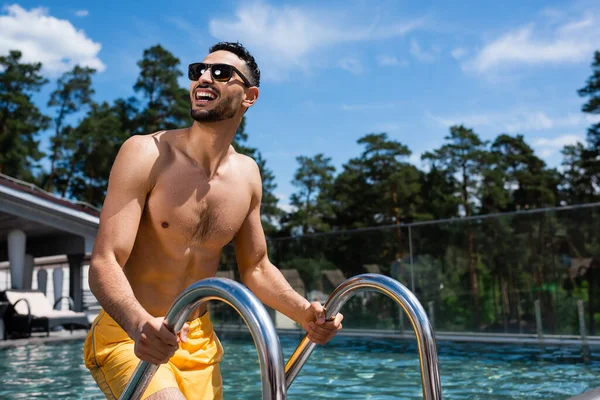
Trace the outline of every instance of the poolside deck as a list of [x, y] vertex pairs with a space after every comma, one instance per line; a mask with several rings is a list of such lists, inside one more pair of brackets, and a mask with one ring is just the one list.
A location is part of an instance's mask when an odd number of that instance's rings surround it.
[[51, 332], [49, 337], [45, 333], [39, 334], [33, 334], [31, 337], [27, 338], [4, 340], [0, 340], [0, 350], [10, 348], [42, 344], [46, 344], [61, 343], [80, 340], [83, 341], [87, 334], [87, 330], [74, 330], [72, 333], [68, 331], [59, 331]]
[[[581, 347], [584, 343], [579, 336], [557, 335], [546, 335], [540, 340], [537, 335], [533, 335], [476, 333], [435, 332], [436, 342], [466, 342], [500, 344], [517, 344], [540, 345], [570, 346]], [[83, 340], [87, 334], [85, 330], [76, 330], [72, 332], [66, 331], [51, 332], [49, 338], [42, 334], [35, 334], [29, 338], [10, 340], [0, 340], [0, 349], [36, 344], [57, 343], [74, 340]], [[366, 337], [382, 339], [389, 339], [410, 340], [415, 338], [414, 333], [407, 331], [403, 333], [389, 330], [376, 330], [352, 329], [344, 328], [338, 335], [346, 337]], [[245, 324], [231, 324], [223, 325], [216, 323], [215, 330], [220, 333], [239, 334], [250, 334]], [[300, 329], [277, 329], [277, 333], [281, 335], [302, 337], [305, 332]], [[600, 336], [591, 336], [586, 338], [587, 346], [591, 348], [600, 348]]]
[[[545, 335], [541, 340], [537, 335], [531, 334], [504, 334], [467, 332], [463, 333], [436, 331], [435, 336], [436, 342], [466, 342], [500, 344], [517, 344], [540, 345], [573, 346], [580, 347], [586, 344], [591, 348], [600, 348], [600, 336], [591, 336], [587, 337], [584, 343], [579, 336], [563, 335]], [[415, 338], [415, 334], [407, 329], [404, 333], [396, 331], [369, 329], [354, 329], [344, 328], [339, 333], [340, 336], [348, 337], [409, 340]], [[247, 328], [244, 324], [239, 325], [233, 324], [221, 325], [216, 322], [215, 327], [216, 332], [231, 333], [249, 333]], [[304, 331], [300, 329], [276, 329], [279, 335], [303, 336]]]

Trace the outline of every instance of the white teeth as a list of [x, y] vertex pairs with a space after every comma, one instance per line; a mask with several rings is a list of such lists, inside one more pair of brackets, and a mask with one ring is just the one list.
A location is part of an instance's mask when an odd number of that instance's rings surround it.
[[203, 97], [209, 97], [209, 98], [214, 100], [216, 97], [213, 93], [206, 91], [205, 91], [200, 90], [196, 92], [196, 99], [200, 99]]

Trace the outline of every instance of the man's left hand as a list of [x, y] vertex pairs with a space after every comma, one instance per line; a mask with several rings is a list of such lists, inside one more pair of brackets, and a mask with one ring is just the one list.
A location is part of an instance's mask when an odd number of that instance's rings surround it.
[[327, 321], [324, 307], [318, 302], [313, 302], [304, 312], [304, 316], [302, 326], [306, 331], [310, 340], [315, 343], [323, 345], [330, 341], [338, 332], [342, 327], [343, 314], [339, 313], [331, 320]]

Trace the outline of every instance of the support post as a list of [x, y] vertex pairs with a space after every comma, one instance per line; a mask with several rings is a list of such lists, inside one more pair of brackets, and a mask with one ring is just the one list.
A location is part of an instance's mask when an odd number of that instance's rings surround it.
[[435, 305], [434, 301], [429, 301], [428, 303], [429, 319], [433, 330], [435, 330], [435, 312], [434, 305]]
[[24, 260], [23, 271], [23, 284], [22, 288], [26, 290], [31, 290], [32, 288], [33, 278], [34, 260], [33, 256], [29, 254], [25, 254]]
[[68, 254], [69, 272], [69, 295], [72, 299], [74, 303], [74, 311], [81, 312], [83, 311], [83, 293], [82, 270], [83, 254]]
[[538, 298], [534, 303], [535, 309], [536, 325], [536, 329], [538, 337], [540, 343], [543, 343], [543, 330], [541, 312], [541, 306], [540, 301]]
[[37, 273], [37, 285], [39, 290], [46, 296], [47, 296], [47, 291], [48, 273], [46, 269], [44, 268], [40, 268]]
[[412, 293], [415, 293], [414, 271], [413, 260], [413, 255], [412, 236], [412, 232], [410, 224], [408, 227], [409, 239], [409, 257], [411, 276], [411, 289]]
[[[63, 281], [64, 273], [62, 268], [55, 268], [52, 274], [54, 303], [55, 303], [62, 297], [63, 289]], [[62, 302], [57, 305], [57, 309], [60, 310], [62, 309]]]
[[580, 334], [582, 346], [582, 357], [586, 363], [590, 361], [590, 351], [588, 343], [585, 322], [585, 317], [584, 304], [582, 300], [577, 300], [577, 307], [579, 324]]
[[24, 277], [25, 259], [26, 237], [25, 233], [20, 230], [12, 230], [8, 235], [8, 254], [11, 276], [11, 289], [23, 289]]

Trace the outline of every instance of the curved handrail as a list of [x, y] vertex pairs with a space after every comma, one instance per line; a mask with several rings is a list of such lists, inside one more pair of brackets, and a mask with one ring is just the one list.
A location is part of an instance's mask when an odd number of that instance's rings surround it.
[[[415, 331], [418, 345], [424, 400], [438, 400], [442, 399], [438, 361], [435, 340], [433, 330], [425, 312], [418, 300], [406, 287], [394, 279], [378, 274], [362, 274], [349, 279], [338, 286], [325, 303], [326, 317], [330, 318], [336, 315], [344, 304], [356, 293], [362, 291], [377, 291], [387, 295], [398, 303], [408, 315]], [[286, 384], [288, 389], [314, 349], [316, 345], [310, 341], [305, 335], [285, 366]]]
[[[280, 343], [271, 319], [261, 302], [246, 288], [237, 282], [226, 278], [209, 278], [197, 282], [186, 289], [174, 302], [165, 319], [169, 328], [175, 332], [179, 332], [193, 310], [204, 303], [211, 300], [221, 300], [235, 309], [241, 316], [248, 326], [257, 348], [261, 370], [263, 400], [286, 400], [285, 376], [283, 366], [283, 356]], [[120, 399], [140, 399], [159, 366], [141, 361], [138, 365]]]

